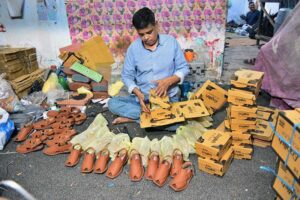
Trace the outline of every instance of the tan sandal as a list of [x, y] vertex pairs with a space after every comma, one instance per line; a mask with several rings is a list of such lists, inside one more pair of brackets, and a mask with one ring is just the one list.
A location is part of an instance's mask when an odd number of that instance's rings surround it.
[[84, 157], [81, 168], [81, 172], [84, 173], [89, 173], [93, 171], [95, 156], [95, 150], [92, 148], [88, 148], [85, 153], [84, 156]]
[[119, 151], [118, 154], [115, 159], [108, 168], [107, 173], [106, 171], [106, 176], [109, 178], [113, 179], [119, 176], [121, 173], [123, 169], [123, 167], [126, 163], [128, 159], [128, 151], [125, 149], [123, 149]]
[[72, 149], [65, 163], [65, 166], [72, 167], [77, 165], [80, 159], [81, 154], [82, 150], [82, 149], [81, 145], [77, 144], [78, 145], [73, 145]]
[[156, 172], [154, 177], [153, 182], [160, 187], [161, 187], [165, 184], [170, 173], [171, 166], [171, 162], [167, 160], [163, 160], [160, 164]]
[[94, 171], [92, 172], [101, 174], [103, 173], [108, 169], [108, 165], [107, 165], [110, 158], [109, 155], [110, 154], [108, 150], [109, 149], [105, 149], [101, 151], [97, 154], [97, 159], [95, 163], [94, 170]]
[[33, 125], [31, 124], [26, 124], [28, 125], [24, 125], [23, 129], [22, 127], [21, 129], [18, 133], [16, 137], [14, 139], [15, 142], [21, 142], [25, 140], [32, 131], [33, 129]]
[[146, 170], [145, 177], [148, 180], [153, 180], [154, 177], [159, 165], [159, 154], [156, 152], [152, 152], [149, 157], [148, 161], [148, 165]]
[[180, 170], [176, 176], [174, 178], [169, 184], [170, 187], [174, 190], [178, 192], [179, 191], [181, 191], [187, 188], [190, 181], [194, 175], [194, 171], [193, 164], [190, 162], [185, 162], [182, 166]]

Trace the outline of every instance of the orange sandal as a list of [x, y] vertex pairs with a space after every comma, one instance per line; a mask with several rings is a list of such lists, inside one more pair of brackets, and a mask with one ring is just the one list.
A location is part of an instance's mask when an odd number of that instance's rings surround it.
[[183, 156], [181, 152], [175, 150], [173, 156], [173, 162], [170, 174], [171, 178], [172, 177], [176, 176], [181, 168], [182, 165], [184, 161], [183, 160]]
[[16, 142], [21, 142], [25, 140], [26, 140], [26, 139], [31, 132], [32, 132], [33, 126], [32, 124], [27, 124], [29, 125], [24, 125], [24, 126], [18, 133], [15, 139], [13, 140]]
[[169, 185], [173, 190], [178, 191], [176, 192], [182, 191], [188, 187], [190, 181], [194, 175], [194, 171], [193, 164], [190, 162], [185, 162], [182, 166], [180, 170], [176, 176], [174, 178], [169, 184]]
[[26, 140], [24, 143], [17, 146], [16, 150], [18, 153], [22, 153], [23, 154], [35, 151], [41, 150], [43, 147], [44, 146], [42, 142], [39, 138], [33, 138]]
[[128, 159], [128, 153], [126, 149], [123, 149], [119, 151], [118, 154], [115, 159], [108, 168], [107, 173], [106, 171], [106, 176], [109, 178], [113, 179], [120, 175], [122, 171], [123, 167], [126, 163]]
[[166, 182], [170, 172], [171, 167], [171, 163], [167, 160], [163, 160], [160, 164], [154, 177], [153, 182], [160, 187], [162, 187]]
[[140, 181], [142, 178], [144, 174], [144, 170], [142, 162], [141, 155], [139, 153], [135, 153], [131, 156], [130, 163], [130, 169], [129, 174], [131, 181], [136, 182]]
[[93, 171], [94, 166], [95, 154], [95, 150], [91, 147], [87, 149], [84, 155], [84, 157], [81, 168], [81, 172], [84, 173], [89, 173]]
[[109, 159], [109, 154], [110, 154], [108, 150], [109, 149], [105, 149], [103, 150], [97, 154], [97, 159], [95, 163], [94, 170], [94, 171], [92, 172], [101, 174], [103, 173], [107, 170], [108, 166], [107, 166]]
[[82, 150], [81, 146], [79, 145], [73, 145], [71, 152], [68, 157], [65, 163], [65, 166], [72, 167], [77, 165], [80, 159], [81, 154]]
[[152, 152], [149, 157], [148, 162], [148, 166], [145, 174], [145, 178], [148, 180], [153, 180], [154, 177], [159, 165], [159, 157], [158, 153], [154, 152]]
[[44, 149], [43, 152], [45, 154], [51, 156], [59, 154], [66, 153], [70, 152], [71, 147], [72, 147], [71, 143], [65, 143], [61, 144], [55, 144]]

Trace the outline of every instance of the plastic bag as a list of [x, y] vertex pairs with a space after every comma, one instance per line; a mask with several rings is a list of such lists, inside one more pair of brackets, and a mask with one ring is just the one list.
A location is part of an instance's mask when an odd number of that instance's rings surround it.
[[173, 134], [173, 146], [174, 150], [177, 149], [183, 154], [183, 159], [186, 161], [190, 160], [188, 159], [190, 151], [189, 153], [189, 144], [186, 138], [179, 134], [175, 134], [174, 136]]
[[146, 136], [145, 138], [137, 137], [133, 138], [130, 150], [136, 150], [141, 156], [143, 165], [146, 166], [147, 166], [148, 157], [150, 150], [150, 143], [151, 143], [148, 137]]
[[8, 120], [9, 115], [4, 109], [0, 108], [0, 117], [1, 115], [0, 124], [0, 150], [3, 150], [5, 144], [7, 143], [11, 136], [13, 131], [14, 131], [14, 124], [9, 118]]
[[20, 103], [18, 98], [14, 92], [9, 82], [4, 79], [5, 75], [6, 74], [1, 74], [0, 77], [0, 106], [8, 112], [15, 112], [20, 111], [22, 107]]
[[54, 105], [57, 99], [69, 99], [71, 95], [71, 93], [61, 88], [57, 88], [59, 89], [53, 89], [47, 92], [47, 103], [50, 105]]
[[49, 77], [46, 82], [45, 82], [43, 87], [42, 90], [45, 93], [47, 93], [52, 90], [57, 89], [63, 89], [61, 85], [59, 84], [57, 75], [55, 74], [57, 73], [51, 73]]
[[122, 149], [124, 149], [129, 150], [131, 145], [129, 135], [124, 133], [120, 133], [116, 135], [115, 135], [112, 140], [110, 144], [108, 145], [108, 149], [110, 153], [111, 160], [113, 161], [115, 158], [118, 152]]
[[173, 151], [174, 151], [173, 144], [173, 139], [171, 137], [165, 136], [160, 140], [161, 153], [160, 156], [162, 158], [161, 161], [168, 158], [171, 159], [172, 159]]

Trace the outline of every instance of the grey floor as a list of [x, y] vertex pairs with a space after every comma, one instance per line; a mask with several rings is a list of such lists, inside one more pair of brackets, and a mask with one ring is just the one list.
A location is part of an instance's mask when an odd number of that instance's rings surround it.
[[[126, 166], [122, 174], [114, 180], [108, 179], [105, 175], [91, 174], [84, 174], [80, 173], [80, 166], [81, 162], [73, 168], [68, 168], [63, 165], [68, 155], [59, 155], [51, 157], [45, 155], [41, 152], [36, 152], [24, 155], [19, 154], [15, 152], [16, 144], [10, 141], [3, 151], [0, 152], [0, 180], [13, 180], [20, 184], [34, 196], [38, 199], [55, 199], [59, 200], [64, 199], [273, 199], [275, 195], [271, 187], [274, 176], [259, 170], [260, 165], [275, 167], [276, 157], [272, 149], [254, 148], [254, 155], [252, 160], [234, 160], [228, 171], [224, 177], [217, 177], [201, 172], [197, 168], [197, 159], [196, 155], [191, 155], [190, 160], [194, 163], [196, 170], [195, 176], [191, 181], [189, 187], [184, 191], [178, 193], [169, 188], [167, 184], [161, 188], [158, 187], [151, 182], [144, 179], [140, 182], [134, 183], [130, 181], [128, 173], [129, 167]], [[248, 49], [237, 46], [225, 48], [225, 61], [223, 81], [228, 82], [230, 76], [235, 68], [243, 68], [251, 66], [243, 66], [242, 60], [254, 56], [258, 52], [257, 47], [249, 46]], [[132, 137], [138, 136], [142, 137], [147, 135], [151, 138], [160, 138], [164, 135], [170, 135], [173, 133], [162, 131], [147, 131], [140, 129], [135, 123], [115, 126], [110, 125], [110, 129], [115, 133], [122, 132], [126, 132]], [[98, 105], [90, 105], [87, 111], [89, 118], [82, 126], [75, 128], [79, 131], [85, 130], [97, 113], [102, 112], [109, 122], [115, 117], [110, 113]], [[0, 189], [0, 196], [6, 197], [10, 199], [23, 199], [17, 193], [10, 189]], [[213, 116], [214, 120], [214, 127], [218, 126], [224, 119], [226, 113], [224, 108]], [[268, 105], [269, 97], [264, 92], [258, 100], [258, 105]]]

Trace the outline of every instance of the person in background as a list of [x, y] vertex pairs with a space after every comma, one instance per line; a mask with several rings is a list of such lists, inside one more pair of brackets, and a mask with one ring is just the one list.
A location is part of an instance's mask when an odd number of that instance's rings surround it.
[[260, 12], [261, 11], [257, 10], [257, 7], [253, 1], [250, 1], [249, 3], [249, 7], [250, 11], [246, 14], [246, 17], [245, 15], [241, 15], [241, 18], [246, 21], [246, 25], [247, 24], [251, 26], [252, 26], [257, 23], [258, 19], [259, 21]]
[[156, 95], [161, 96], [169, 96], [171, 102], [175, 102], [178, 101], [178, 93], [179, 89], [177, 85], [182, 83], [185, 77], [189, 72], [189, 67], [186, 61], [183, 53], [178, 43], [175, 38], [169, 35], [158, 33], [158, 24], [156, 20], [153, 11], [146, 7], [144, 7], [136, 12], [133, 16], [132, 22], [139, 36], [139, 38], [130, 45], [127, 51], [121, 76], [123, 81], [127, 87], [130, 95], [126, 97], [115, 97], [110, 99], [108, 103], [108, 107], [111, 112], [119, 116], [111, 123], [115, 124], [129, 122], [139, 122], [141, 112], [151, 112], [147, 104], [149, 101], [149, 93], [150, 89], [155, 89]]

